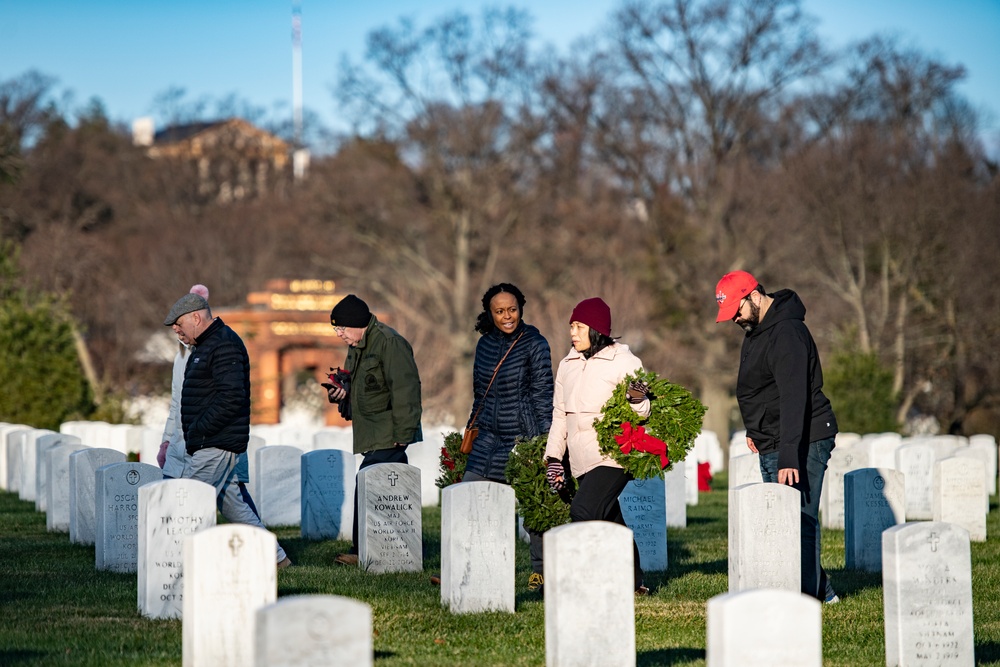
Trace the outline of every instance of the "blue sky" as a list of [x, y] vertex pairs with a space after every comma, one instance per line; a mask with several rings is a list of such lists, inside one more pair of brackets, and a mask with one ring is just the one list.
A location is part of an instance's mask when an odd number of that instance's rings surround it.
[[[77, 107], [93, 97], [102, 99], [112, 119], [127, 121], [152, 112], [154, 96], [172, 86], [186, 88], [189, 100], [205, 96], [217, 99], [232, 93], [272, 112], [291, 114], [291, 0], [0, 0], [0, 80], [6, 80], [33, 68], [57, 78], [59, 90], [72, 90]], [[819, 19], [818, 32], [834, 47], [880, 32], [894, 34], [903, 41], [951, 64], [964, 64], [969, 75], [959, 89], [976, 107], [989, 113], [984, 130], [993, 153], [1000, 149], [1000, 0], [804, 0], [803, 9]], [[363, 1], [301, 0], [303, 23], [304, 106], [318, 112], [327, 124], [338, 128], [337, 110], [331, 92], [342, 53], [360, 60], [368, 31], [407, 16], [421, 26], [457, 8], [476, 16], [484, 6], [497, 6], [496, 0], [369, 0]], [[502, 2], [530, 9], [537, 37], [565, 52], [574, 40], [587, 36], [604, 24], [620, 0], [548, 0], [544, 3]]]

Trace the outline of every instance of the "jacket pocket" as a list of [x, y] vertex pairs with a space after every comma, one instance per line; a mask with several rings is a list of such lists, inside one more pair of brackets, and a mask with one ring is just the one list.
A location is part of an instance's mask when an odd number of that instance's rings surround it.
[[370, 415], [380, 413], [390, 409], [390, 393], [385, 380], [383, 368], [381, 362], [376, 359], [362, 361], [359, 370], [359, 376], [353, 382], [360, 382], [358, 397], [358, 408], [361, 413]]

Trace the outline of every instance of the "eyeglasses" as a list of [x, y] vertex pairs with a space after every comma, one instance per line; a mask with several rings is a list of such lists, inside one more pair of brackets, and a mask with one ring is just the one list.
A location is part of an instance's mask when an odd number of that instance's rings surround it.
[[335, 331], [337, 334], [341, 334], [345, 332], [346, 327], [342, 326], [334, 326]]
[[739, 303], [736, 313], [733, 319], [736, 320], [741, 316], [742, 312], [742, 308], [745, 302], [751, 297], [748, 293]]

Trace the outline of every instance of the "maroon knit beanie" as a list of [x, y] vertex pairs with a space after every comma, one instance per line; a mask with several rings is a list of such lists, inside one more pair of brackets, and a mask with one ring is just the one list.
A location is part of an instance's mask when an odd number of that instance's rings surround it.
[[604, 335], [610, 337], [611, 335], [611, 314], [609, 306], [599, 297], [582, 300], [574, 309], [570, 318], [570, 322], [576, 321], [582, 323]]

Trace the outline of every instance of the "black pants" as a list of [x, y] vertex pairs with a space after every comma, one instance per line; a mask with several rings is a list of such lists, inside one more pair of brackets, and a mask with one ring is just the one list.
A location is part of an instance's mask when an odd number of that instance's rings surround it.
[[[526, 527], [525, 530], [529, 536], [529, 549], [532, 571], [539, 574], [543, 574], [543, 535]], [[509, 485], [506, 481], [502, 481], [488, 478], [471, 472], [466, 472], [463, 476], [462, 481], [467, 482], [486, 481], [500, 483]]]
[[[627, 527], [619, 504], [618, 497], [632, 477], [621, 468], [606, 466], [599, 466], [577, 478], [579, 486], [570, 508], [571, 522], [598, 520], [608, 521]], [[640, 566], [640, 558], [637, 546], [633, 538], [634, 572], [634, 586], [636, 590], [643, 584], [643, 573]]]
[[[406, 453], [406, 446], [402, 446], [385, 449], [375, 450], [364, 454], [359, 470], [375, 464], [388, 463], [399, 463], [408, 464], [408, 459]], [[358, 550], [359, 528], [358, 518], [359, 510], [357, 484], [354, 493], [354, 508], [352, 542], [350, 553], [357, 554]]]

